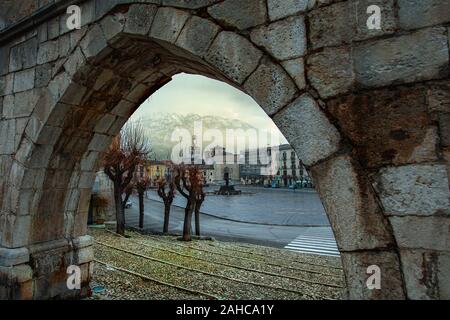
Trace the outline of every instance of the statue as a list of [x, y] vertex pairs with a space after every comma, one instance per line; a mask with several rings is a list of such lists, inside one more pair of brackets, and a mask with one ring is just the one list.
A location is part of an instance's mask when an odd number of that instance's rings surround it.
[[220, 189], [219, 190], [215, 192], [215, 194], [220, 195], [239, 195], [243, 192], [235, 189], [233, 185], [230, 185], [230, 169], [227, 167], [225, 167], [224, 172], [224, 177], [225, 185], [220, 187]]

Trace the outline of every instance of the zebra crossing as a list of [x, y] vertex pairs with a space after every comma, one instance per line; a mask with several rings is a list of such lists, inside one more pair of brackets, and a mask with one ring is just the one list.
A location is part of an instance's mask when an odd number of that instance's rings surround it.
[[305, 253], [321, 255], [339, 257], [340, 255], [337, 245], [336, 241], [332, 232], [331, 228], [311, 228], [304, 233], [300, 235], [284, 247], [288, 250]]

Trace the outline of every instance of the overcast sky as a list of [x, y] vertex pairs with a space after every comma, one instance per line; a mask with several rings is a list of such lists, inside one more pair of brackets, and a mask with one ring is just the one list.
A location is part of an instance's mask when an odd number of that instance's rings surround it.
[[180, 74], [173, 77], [173, 80], [155, 93], [135, 112], [132, 119], [149, 118], [153, 114], [171, 113], [184, 114], [194, 113], [203, 116], [218, 116], [230, 119], [238, 119], [246, 122], [255, 128], [267, 130], [273, 130], [280, 134], [282, 144], [286, 141], [274, 123], [265, 113], [262, 109], [251, 97], [228, 84], [201, 76], [184, 74]]

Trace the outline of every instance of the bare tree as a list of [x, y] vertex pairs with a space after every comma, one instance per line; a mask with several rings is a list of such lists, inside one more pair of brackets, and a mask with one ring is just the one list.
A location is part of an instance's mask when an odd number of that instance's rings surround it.
[[170, 212], [171, 206], [173, 202], [175, 195], [176, 191], [176, 187], [173, 179], [172, 178], [169, 178], [165, 179], [160, 179], [158, 182], [158, 194], [163, 200], [165, 208], [164, 211], [164, 222], [163, 231], [164, 233], [168, 233], [169, 226]]
[[176, 187], [178, 191], [187, 201], [185, 209], [185, 216], [183, 230], [183, 234], [182, 241], [191, 241], [191, 231], [192, 215], [194, 211], [196, 204], [197, 200], [197, 196], [200, 192], [200, 189], [203, 184], [202, 172], [195, 166], [190, 166], [181, 165], [174, 167], [174, 179]]
[[[138, 122], [129, 122], [122, 129], [119, 135], [113, 139], [112, 143], [104, 155], [103, 162], [104, 171], [113, 182], [117, 224], [116, 231], [119, 234], [124, 235], [125, 231], [125, 206], [127, 201], [132, 192], [132, 188], [130, 188], [130, 184], [134, 176], [135, 169], [139, 164], [144, 163], [148, 157], [151, 150], [150, 145], [144, 133], [144, 127]], [[122, 197], [125, 193], [125, 198]]]
[[138, 194], [139, 202], [139, 228], [143, 229], [144, 227], [144, 195], [151, 185], [151, 179], [148, 177], [145, 177], [141, 178], [136, 178], [135, 183], [134, 181], [134, 186]]
[[199, 183], [198, 189], [196, 193], [195, 210], [194, 209], [195, 215], [195, 232], [196, 236], [200, 236], [200, 210], [203, 203], [205, 199], [206, 195], [203, 189], [203, 183]]

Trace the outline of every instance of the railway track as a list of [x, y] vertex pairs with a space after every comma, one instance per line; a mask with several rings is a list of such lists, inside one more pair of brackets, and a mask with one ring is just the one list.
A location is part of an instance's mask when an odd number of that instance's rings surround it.
[[[232, 258], [237, 258], [258, 263], [264, 263], [270, 266], [289, 269], [295, 271], [300, 271], [323, 275], [328, 276], [336, 277], [340, 277], [341, 275], [314, 270], [302, 268], [294, 267], [284, 264], [276, 264], [271, 262], [267, 262], [267, 256], [260, 254], [248, 251], [243, 251], [230, 248], [229, 251], [238, 252], [244, 254], [251, 254], [251, 255], [263, 257], [265, 259], [261, 259], [255, 258], [255, 259], [228, 254], [202, 248], [194, 247], [161, 239], [155, 236], [149, 235], [144, 236], [149, 237], [159, 242], [166, 243], [171, 245], [200, 251], [208, 253], [222, 256]], [[295, 260], [291, 260], [292, 262], [300, 264], [329, 269], [340, 271], [343, 269], [341, 268], [327, 265], [315, 264], [303, 261]]]
[[212, 300], [220, 300], [220, 298], [216, 296], [202, 291], [191, 289], [184, 287], [176, 285], [145, 275], [136, 272], [131, 270], [107, 263], [98, 259], [94, 259], [95, 262], [105, 266], [110, 267], [114, 269], [140, 278], [146, 281], [150, 281], [156, 283], [160, 285], [167, 286], [179, 290], [190, 293], [195, 295], [207, 297]]
[[[342, 288], [342, 286], [338, 285], [314, 281], [308, 279], [286, 275], [281, 274], [262, 270], [258, 270], [247, 267], [241, 266], [234, 264], [223, 262], [213, 261], [209, 259], [203, 258], [197, 256], [181, 253], [174, 250], [165, 249], [145, 243], [128, 239], [128, 241], [139, 245], [151, 248], [155, 250], [169, 252], [181, 256], [186, 257], [197, 260], [228, 267], [246, 271], [255, 273], [259, 273], [271, 276], [293, 280], [302, 282], [307, 283], [321, 285], [336, 288]], [[336, 275], [331, 275], [313, 271], [314, 272], [301, 270], [304, 272], [308, 272], [316, 274], [325, 275], [333, 277], [340, 277]]]
[[[276, 291], [282, 291], [292, 293], [301, 297], [306, 297], [310, 299], [317, 299], [317, 297], [301, 291], [292, 289], [284, 288], [279, 286], [275, 286], [262, 283], [258, 283], [253, 281], [247, 281], [243, 280], [222, 275], [216, 274], [195, 268], [191, 268], [171, 262], [159, 259], [121, 248], [97, 241], [95, 241], [96, 244], [115, 250], [121, 252], [144, 259], [148, 261], [153, 261], [161, 264], [170, 266], [175, 268], [197, 273], [198, 274], [202, 274], [206, 276], [218, 278], [224, 280], [231, 281], [242, 284], [256, 286], [270, 289]], [[332, 300], [332, 298], [328, 298], [326, 299]]]

